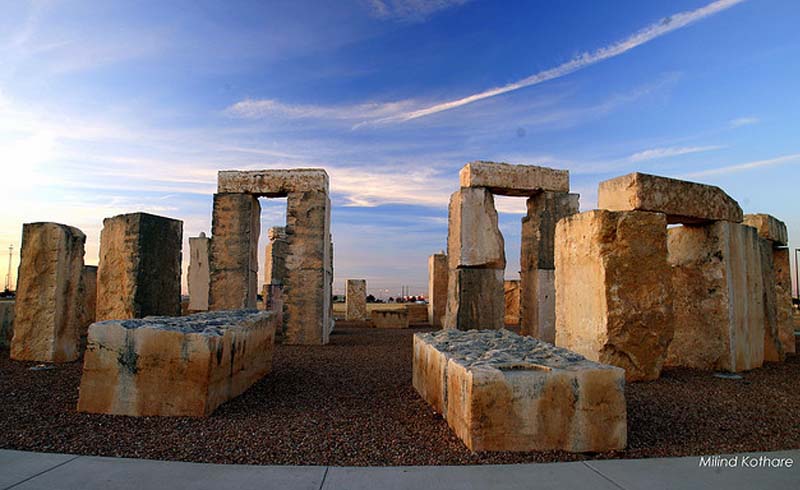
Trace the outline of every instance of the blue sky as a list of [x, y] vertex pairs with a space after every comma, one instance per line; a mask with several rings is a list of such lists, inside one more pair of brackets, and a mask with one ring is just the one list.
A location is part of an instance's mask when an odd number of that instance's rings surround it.
[[[142, 210], [185, 220], [184, 238], [210, 231], [211, 205], [218, 169], [324, 167], [331, 175], [337, 292], [347, 277], [367, 278], [369, 292], [396, 294], [403, 284], [419, 295], [427, 289], [427, 256], [446, 247], [447, 198], [458, 186], [458, 170], [469, 161], [483, 159], [570, 169], [573, 192], [580, 192], [582, 210], [595, 208], [597, 182], [635, 170], [720, 185], [749, 212], [769, 212], [788, 222], [790, 235], [800, 237], [800, 210], [792, 204], [800, 181], [798, 132], [800, 61], [800, 2], [773, 0], [576, 1], [380, 0], [233, 2], [0, 1], [0, 162], [6, 207], [0, 219], [0, 252], [12, 243], [18, 249], [22, 222], [55, 221], [77, 226], [88, 235], [86, 263], [96, 264], [102, 218]], [[508, 262], [507, 277], [517, 275], [523, 198], [497, 199]], [[263, 201], [262, 227], [283, 224], [285, 200]]]

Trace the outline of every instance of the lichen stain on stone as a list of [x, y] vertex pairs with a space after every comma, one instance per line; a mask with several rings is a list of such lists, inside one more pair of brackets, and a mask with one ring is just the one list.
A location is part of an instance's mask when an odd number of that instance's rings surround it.
[[136, 347], [134, 339], [132, 335], [126, 335], [125, 342], [123, 348], [118, 355], [118, 360], [119, 366], [129, 374], [134, 375], [138, 373], [138, 367], [137, 367], [139, 356], [136, 352]]

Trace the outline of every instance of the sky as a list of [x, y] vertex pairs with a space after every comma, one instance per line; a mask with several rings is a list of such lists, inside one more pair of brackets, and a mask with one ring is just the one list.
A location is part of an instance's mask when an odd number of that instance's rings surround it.
[[[458, 187], [458, 169], [477, 159], [569, 169], [572, 191], [581, 194], [581, 210], [595, 209], [597, 183], [635, 170], [718, 185], [739, 202], [746, 213], [770, 213], [787, 222], [792, 248], [800, 246], [800, 207], [793, 205], [800, 179], [800, 97], [797, 90], [800, 73], [800, 2], [789, 0], [558, 1], [424, 0], [256, 1], [40, 1], [0, 0], [0, 164], [3, 204], [0, 220], [0, 270], [5, 279], [8, 245], [14, 245], [12, 272], [15, 276], [23, 222], [54, 221], [78, 227], [87, 234], [86, 264], [96, 264], [103, 218], [139, 210], [184, 220], [184, 266], [188, 260], [188, 237], [209, 233], [217, 170], [322, 167], [331, 175], [335, 292], [342, 293], [346, 278], [366, 278], [369, 292], [379, 296], [397, 295], [404, 284], [413, 295], [427, 292], [427, 256], [446, 248], [448, 198]], [[525, 209], [524, 198], [497, 198], [501, 230], [506, 240], [507, 279], [518, 276], [520, 221]], [[284, 224], [285, 200], [263, 200], [261, 251], [269, 227]]]

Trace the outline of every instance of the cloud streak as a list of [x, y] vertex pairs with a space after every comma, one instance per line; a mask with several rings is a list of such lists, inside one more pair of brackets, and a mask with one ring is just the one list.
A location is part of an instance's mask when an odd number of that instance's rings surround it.
[[684, 175], [685, 178], [693, 178], [704, 177], [714, 175], [722, 175], [764, 167], [780, 165], [795, 162], [800, 163], [800, 153], [796, 153], [770, 159], [760, 160], [712, 169], [695, 172]]
[[393, 19], [410, 22], [420, 22], [426, 20], [432, 15], [440, 11], [465, 4], [471, 0], [368, 0], [367, 3], [373, 16], [382, 19]]
[[686, 147], [671, 147], [650, 149], [635, 153], [628, 158], [632, 162], [639, 162], [657, 159], [667, 158], [684, 155], [718, 150], [724, 148], [724, 146], [714, 145], [708, 146]]
[[734, 119], [729, 122], [729, 125], [733, 128], [750, 125], [756, 124], [760, 122], [760, 119], [757, 117], [748, 116], [750, 117], [742, 117]]

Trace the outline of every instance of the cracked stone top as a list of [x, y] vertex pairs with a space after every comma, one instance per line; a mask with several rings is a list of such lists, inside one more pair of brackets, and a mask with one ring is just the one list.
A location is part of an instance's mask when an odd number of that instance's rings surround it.
[[615, 368], [591, 361], [576, 353], [528, 336], [521, 336], [506, 329], [494, 330], [475, 330], [463, 331], [452, 329], [447, 329], [434, 332], [416, 334], [421, 339], [463, 366], [471, 368], [478, 367], [491, 367], [502, 370], [527, 369], [566, 369], [582, 367], [603, 368]]
[[206, 312], [180, 317], [152, 316], [139, 319], [117, 320], [109, 320], [93, 324], [97, 326], [112, 325], [118, 325], [126, 329], [139, 329], [146, 328], [181, 332], [185, 334], [195, 333], [208, 336], [222, 336], [225, 330], [232, 327], [240, 327], [269, 316], [270, 312], [251, 309], [237, 310]]
[[249, 171], [218, 171], [218, 193], [243, 193], [266, 197], [285, 197], [291, 193], [318, 191], [327, 193], [329, 188], [329, 179], [325, 169], [300, 168], [296, 169], [276, 169]]

